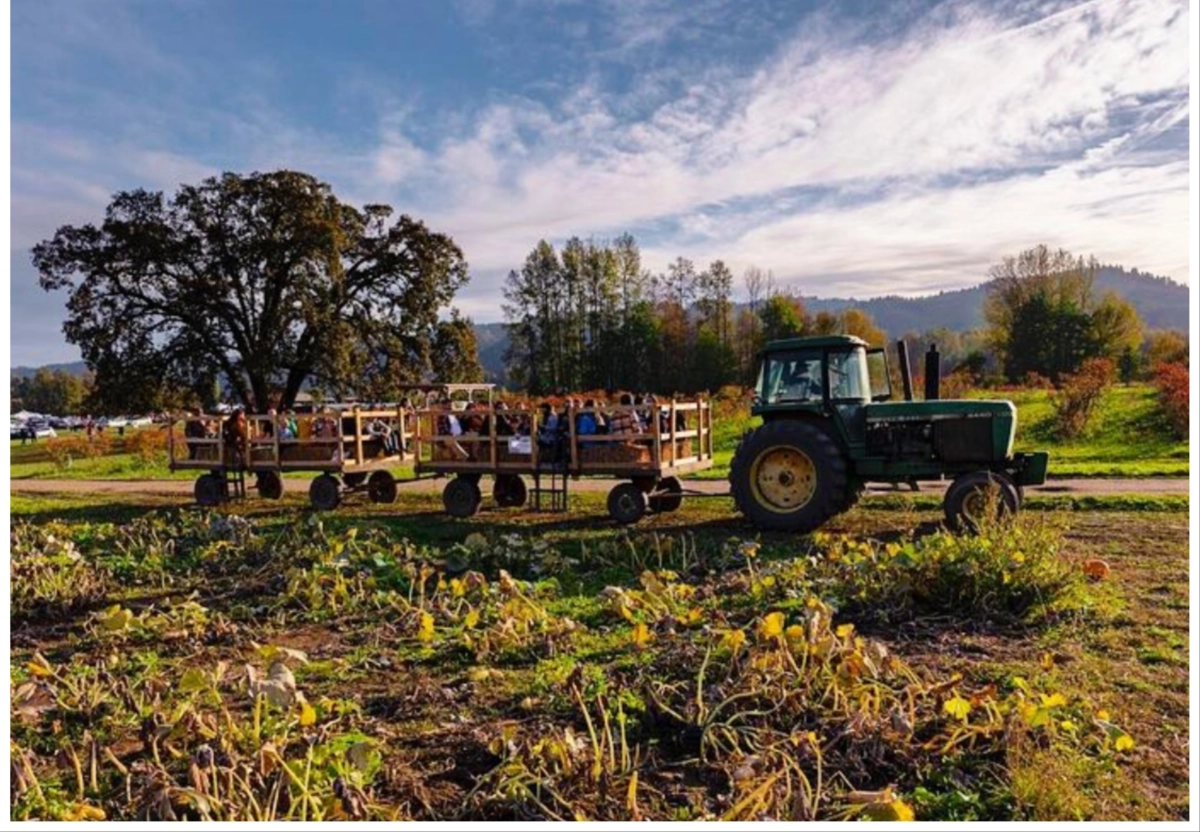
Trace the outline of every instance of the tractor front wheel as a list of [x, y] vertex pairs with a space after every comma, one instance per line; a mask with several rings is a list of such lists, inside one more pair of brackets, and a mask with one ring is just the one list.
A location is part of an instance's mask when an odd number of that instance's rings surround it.
[[730, 475], [731, 490], [737, 509], [759, 529], [805, 533], [815, 530], [846, 505], [848, 484], [846, 458], [828, 433], [819, 426], [805, 421], [781, 420], [767, 423], [753, 431], [741, 442], [732, 461]]
[[948, 488], [944, 500], [944, 509], [947, 525], [953, 530], [963, 532], [976, 532], [990, 518], [1009, 515], [1018, 512], [1020, 505], [1020, 496], [1016, 485], [1006, 476], [988, 471], [978, 471], [957, 477]]

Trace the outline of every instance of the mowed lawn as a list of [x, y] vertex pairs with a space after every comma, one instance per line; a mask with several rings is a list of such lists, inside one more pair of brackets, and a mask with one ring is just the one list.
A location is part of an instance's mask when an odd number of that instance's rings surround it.
[[[112, 818], [161, 817], [165, 809], [130, 771], [158, 778], [179, 817], [253, 817], [279, 789], [292, 796], [272, 816], [391, 818], [751, 818], [915, 815], [916, 819], [1184, 819], [1188, 817], [1188, 519], [1184, 503], [1148, 511], [1027, 511], [1013, 531], [993, 533], [1002, 561], [980, 553], [979, 569], [997, 567], [995, 595], [918, 602], [904, 575], [953, 576], [928, 560], [970, 544], [939, 532], [937, 507], [897, 498], [871, 502], [834, 520], [821, 537], [757, 534], [735, 515], [728, 499], [687, 500], [680, 511], [622, 529], [604, 517], [603, 494], [575, 493], [569, 515], [490, 509], [466, 521], [444, 516], [437, 494], [405, 494], [390, 508], [350, 500], [334, 513], [314, 515], [294, 492], [276, 504], [251, 499], [212, 516], [163, 497], [13, 494], [13, 518], [77, 545], [95, 587], [85, 598], [55, 584], [54, 569], [82, 569], [74, 556], [24, 571], [29, 547], [16, 547], [11, 671], [22, 702], [13, 719], [16, 748], [35, 752], [13, 817], [73, 817], [88, 809]], [[258, 803], [229, 792], [224, 802], [196, 803], [192, 763], [232, 765], [270, 750], [303, 775], [303, 788], [280, 771], [245, 785]], [[305, 651], [305, 661], [285, 658], [312, 711], [250, 707], [243, 668], [279, 662], [261, 644]], [[160, 741], [146, 745], [145, 715], [129, 708], [158, 701]], [[883, 722], [857, 713], [857, 696], [882, 697]], [[1090, 559], [1104, 559], [1107, 577], [1084, 581], [1079, 570]], [[888, 716], [890, 690], [904, 691], [908, 704]], [[806, 666], [781, 672], [790, 655], [806, 655]], [[90, 689], [100, 708], [70, 698]], [[72, 755], [85, 761], [79, 779], [73, 774]], [[801, 654], [793, 639], [817, 639]]]

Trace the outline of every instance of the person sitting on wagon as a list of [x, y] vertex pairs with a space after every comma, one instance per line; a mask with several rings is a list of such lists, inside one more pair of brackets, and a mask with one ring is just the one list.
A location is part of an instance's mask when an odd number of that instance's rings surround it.
[[222, 437], [227, 450], [231, 457], [233, 464], [240, 466], [244, 459], [244, 451], [249, 440], [248, 425], [244, 409], [238, 407], [225, 421], [222, 427]]
[[463, 432], [461, 424], [453, 411], [452, 401], [447, 397], [442, 399], [441, 404], [443, 411], [437, 418], [437, 433], [440, 438], [453, 437], [453, 441], [444, 442], [444, 446], [449, 448], [452, 455], [463, 461], [468, 460], [470, 456], [469, 452], [457, 441], [457, 437], [461, 436]]
[[[200, 446], [192, 440], [202, 440], [210, 437], [202, 417], [201, 409], [197, 408], [193, 410], [186, 419], [184, 430], [184, 435], [187, 442], [189, 460], [194, 460], [198, 458]], [[88, 421], [89, 439], [94, 429], [93, 423]]]
[[495, 412], [494, 416], [495, 420], [497, 436], [510, 436], [515, 435], [517, 431], [513, 419], [509, 414], [509, 409], [506, 402], [500, 401], [495, 406]]
[[635, 411], [630, 409], [634, 404], [634, 398], [628, 393], [623, 393], [619, 399], [620, 408], [612, 413], [608, 421], [609, 434], [615, 436], [631, 436], [643, 432]]
[[379, 441], [386, 455], [395, 455], [399, 453], [399, 446], [397, 437], [395, 432], [382, 418], [376, 417], [368, 426], [368, 431], [373, 438]]
[[[579, 412], [576, 417], [575, 430], [577, 436], [583, 437], [596, 435], [599, 431], [595, 415], [591, 412], [586, 412], [595, 408], [595, 401], [590, 399], [585, 402], [583, 412]], [[594, 442], [580, 441], [580, 447], [590, 447], [598, 444]]]

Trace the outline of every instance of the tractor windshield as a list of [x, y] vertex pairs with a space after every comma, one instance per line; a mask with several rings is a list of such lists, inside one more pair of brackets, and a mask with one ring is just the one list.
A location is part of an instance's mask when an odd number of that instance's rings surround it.
[[758, 388], [761, 404], [768, 405], [802, 402], [819, 401], [823, 399], [822, 353], [818, 350], [798, 350], [769, 354], [761, 366]]
[[865, 352], [862, 348], [858, 348], [847, 351], [830, 351], [829, 356], [830, 399], [861, 401], [869, 400], [871, 387]]

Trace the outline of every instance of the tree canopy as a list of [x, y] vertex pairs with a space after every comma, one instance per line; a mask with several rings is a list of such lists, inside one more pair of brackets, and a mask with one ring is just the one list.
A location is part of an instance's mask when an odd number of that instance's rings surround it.
[[[400, 383], [424, 380], [439, 370], [477, 378], [473, 338], [463, 336], [463, 321], [454, 313], [447, 322], [441, 315], [468, 279], [467, 264], [454, 240], [383, 204], [358, 209], [339, 200], [328, 185], [307, 174], [287, 170], [246, 175], [229, 173], [180, 188], [172, 197], [141, 189], [115, 194], [100, 225], [65, 226], [34, 248], [32, 258], [44, 289], [69, 291], [64, 332], [94, 371], [98, 398], [138, 405], [166, 386], [187, 388], [204, 398], [220, 378], [245, 405], [261, 412], [271, 406], [290, 406], [305, 382], [315, 382], [338, 395], [356, 393], [379, 398]], [[449, 360], [436, 358], [441, 349], [453, 349]]]
[[1110, 292], [1097, 298], [1093, 283], [1098, 264], [1094, 258], [1077, 257], [1064, 249], [1053, 250], [1042, 244], [1005, 259], [990, 270], [991, 282], [984, 309], [991, 344], [1002, 359], [1005, 376], [1013, 382], [1035, 372], [1056, 382], [1077, 371], [1088, 358], [1106, 358], [1116, 361], [1127, 348], [1137, 348], [1141, 341], [1141, 322], [1131, 303]]

